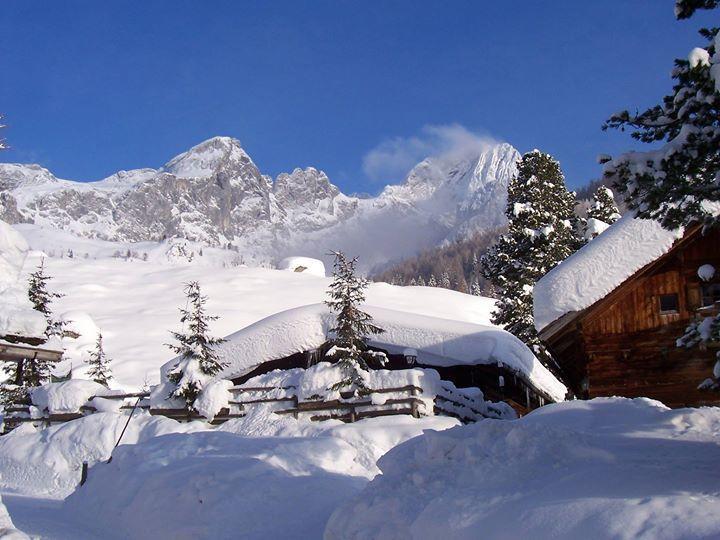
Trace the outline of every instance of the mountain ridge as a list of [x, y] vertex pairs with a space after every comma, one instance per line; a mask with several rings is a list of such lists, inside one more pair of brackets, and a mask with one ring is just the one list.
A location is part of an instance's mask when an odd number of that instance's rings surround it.
[[428, 157], [413, 168], [401, 184], [386, 186], [377, 197], [364, 198], [344, 194], [323, 171], [314, 167], [296, 168], [273, 178], [262, 173], [238, 140], [230, 137], [213, 137], [172, 158], [161, 169], [145, 168], [122, 171], [92, 183], [59, 179], [40, 165], [0, 164], [0, 219], [13, 223], [28, 223], [64, 230], [81, 237], [127, 242], [158, 241], [170, 237], [180, 237], [214, 246], [232, 245], [253, 258], [271, 259], [297, 253], [319, 256], [337, 247], [359, 255], [368, 268], [462, 236], [503, 226], [507, 184], [514, 174], [519, 152], [505, 142], [461, 156]]

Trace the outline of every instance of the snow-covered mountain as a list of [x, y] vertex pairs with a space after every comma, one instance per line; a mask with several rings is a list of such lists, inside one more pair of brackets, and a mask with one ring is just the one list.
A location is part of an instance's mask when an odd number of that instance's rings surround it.
[[123, 242], [157, 241], [170, 237], [180, 237], [214, 246], [234, 245], [243, 253], [257, 259], [274, 259], [298, 252], [317, 257], [339, 247], [360, 256], [367, 268], [464, 235], [503, 225], [507, 185], [514, 172], [519, 153], [509, 144], [499, 144], [488, 149], [453, 159], [430, 157], [415, 166], [401, 185], [387, 186], [377, 197], [363, 198], [343, 194], [323, 172], [311, 167], [277, 175], [275, 181], [261, 172], [236, 139], [216, 136], [171, 159], [163, 168], [122, 171], [97, 182], [77, 182], [59, 179], [46, 169], [36, 165], [0, 164], [0, 219], [12, 223], [30, 223], [47, 228], [60, 229], [81, 237]]

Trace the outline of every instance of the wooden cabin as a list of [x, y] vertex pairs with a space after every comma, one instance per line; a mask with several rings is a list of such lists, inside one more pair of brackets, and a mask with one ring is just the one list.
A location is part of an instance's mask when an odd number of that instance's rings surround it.
[[[502, 363], [486, 364], [462, 364], [443, 366], [423, 363], [418, 357], [417, 350], [408, 348], [395, 353], [381, 347], [371, 346], [370, 350], [385, 354], [389, 361], [384, 365], [368, 365], [372, 369], [382, 369], [397, 370], [413, 368], [424, 368], [437, 370], [442, 379], [451, 382], [458, 388], [476, 387], [481, 389], [486, 399], [497, 402], [502, 401], [506, 402], [521, 416], [536, 408], [555, 401], [549, 394], [523, 374], [512, 370]], [[255, 377], [277, 369], [308, 368], [324, 359], [326, 353], [332, 345], [326, 342], [316, 349], [296, 353], [280, 358], [264, 362], [250, 371], [240, 376], [236, 376], [231, 379], [234, 385], [240, 385]]]
[[[714, 313], [720, 297], [720, 270], [705, 281], [699, 277], [698, 269], [705, 264], [720, 269], [720, 231], [713, 229], [704, 234], [699, 226], [687, 231], [684, 236], [670, 243], [668, 251], [649, 261], [604, 296], [583, 309], [566, 313], [540, 330], [540, 336], [562, 368], [565, 382], [577, 397], [588, 398], [603, 396], [647, 397], [659, 400], [671, 407], [720, 405], [720, 393], [698, 390], [698, 384], [711, 375], [717, 349], [678, 348], [675, 341], [683, 335], [688, 324], [697, 317]], [[598, 242], [606, 232], [578, 252], [578, 256], [594, 242]], [[579, 267], [570, 265], [563, 271], [567, 273]], [[550, 277], [550, 281], [560, 282], [557, 275]]]

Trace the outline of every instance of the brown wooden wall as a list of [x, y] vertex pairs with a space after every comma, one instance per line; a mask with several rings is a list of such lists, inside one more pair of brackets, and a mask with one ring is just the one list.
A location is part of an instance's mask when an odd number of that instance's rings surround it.
[[[697, 385], [711, 374], [717, 350], [677, 349], [675, 340], [683, 334], [688, 323], [697, 316], [700, 305], [700, 281], [696, 270], [703, 264], [712, 264], [718, 271], [713, 281], [720, 283], [720, 231], [714, 230], [704, 235], [695, 233], [687, 236], [667, 255], [639, 272], [602, 300], [578, 316], [574, 322], [547, 342], [548, 346], [563, 367], [572, 390], [580, 397], [618, 396], [633, 397], [644, 396], [659, 400], [673, 407], [720, 404], [720, 394], [697, 390]], [[666, 314], [660, 312], [659, 295], [678, 294], [678, 313]]]

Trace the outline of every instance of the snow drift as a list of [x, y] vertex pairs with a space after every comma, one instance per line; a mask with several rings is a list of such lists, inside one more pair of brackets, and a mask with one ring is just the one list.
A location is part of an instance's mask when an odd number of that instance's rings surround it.
[[720, 458], [720, 408], [670, 410], [658, 402], [645, 399], [607, 398], [548, 405], [514, 422], [488, 420], [438, 433], [429, 432], [390, 451], [378, 462], [382, 472], [364, 490], [333, 513], [326, 530], [325, 540], [382, 538], [425, 539], [491, 539], [523, 538], [546, 539], [683, 539], [720, 537], [720, 502], [718, 462]]

